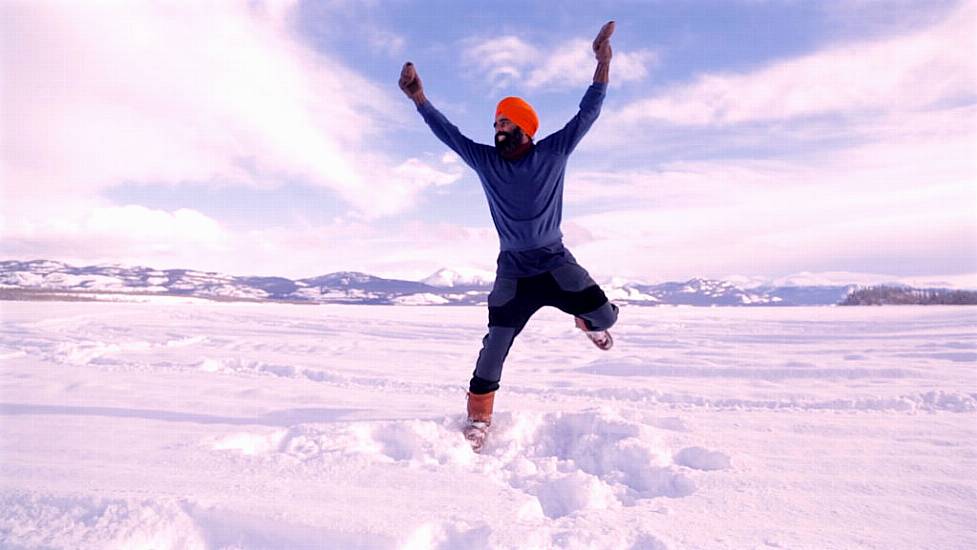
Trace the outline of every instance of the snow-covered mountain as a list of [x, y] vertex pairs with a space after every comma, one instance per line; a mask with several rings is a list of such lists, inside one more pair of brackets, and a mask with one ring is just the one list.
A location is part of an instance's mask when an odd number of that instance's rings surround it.
[[492, 286], [495, 276], [494, 272], [476, 269], [454, 269], [442, 268], [420, 282], [436, 287], [458, 288]]
[[685, 282], [671, 282], [653, 285], [636, 283], [614, 283], [604, 288], [609, 297], [614, 301], [645, 305], [725, 306], [791, 306], [814, 305], [834, 305], [845, 299], [854, 287], [850, 286], [804, 287], [761, 287], [750, 289], [743, 289], [729, 282], [695, 278]]
[[[143, 299], [147, 296], [164, 296], [216, 300], [273, 301], [305, 303], [391, 304], [410, 305], [483, 305], [491, 288], [493, 275], [487, 272], [443, 269], [420, 282], [382, 278], [359, 272], [340, 272], [298, 280], [276, 277], [245, 277], [183, 269], [159, 270], [151, 268], [104, 265], [77, 267], [55, 261], [0, 261], [0, 299]], [[701, 279], [652, 285], [616, 279], [602, 286], [610, 298], [618, 303], [649, 306], [777, 306], [832, 305], [839, 303], [853, 290], [855, 286], [787, 287], [763, 287], [744, 289], [729, 282]]]
[[[409, 304], [479, 303], [479, 297], [467, 294], [451, 293], [419, 282], [385, 279], [358, 272], [339, 272], [312, 278], [294, 280], [278, 277], [242, 277], [210, 272], [178, 269], [174, 270], [159, 270], [143, 267], [125, 267], [110, 265], [75, 267], [59, 262], [41, 260], [25, 262], [9, 261], [0, 262], [0, 298], [42, 299], [67, 295], [76, 298], [103, 298], [108, 295], [134, 298], [149, 295], [191, 297], [218, 300], [282, 301], [308, 303], [395, 304], [410, 296]], [[488, 293], [485, 289], [481, 294], [481, 300]]]

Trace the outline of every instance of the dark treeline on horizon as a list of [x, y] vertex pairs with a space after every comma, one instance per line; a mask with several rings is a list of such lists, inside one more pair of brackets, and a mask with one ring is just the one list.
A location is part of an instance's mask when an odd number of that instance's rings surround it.
[[973, 291], [942, 289], [918, 289], [907, 287], [902, 287], [881, 285], [855, 290], [839, 305], [977, 305], [977, 291]]

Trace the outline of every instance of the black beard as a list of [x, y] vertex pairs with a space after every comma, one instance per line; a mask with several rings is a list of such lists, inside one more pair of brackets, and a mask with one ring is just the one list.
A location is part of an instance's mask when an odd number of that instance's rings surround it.
[[[520, 128], [516, 127], [513, 131], [509, 132], [500, 131], [495, 134], [495, 146], [498, 152], [505, 154], [510, 153], [516, 149], [522, 143], [524, 134]], [[500, 141], [500, 137], [505, 136], [505, 139]]]

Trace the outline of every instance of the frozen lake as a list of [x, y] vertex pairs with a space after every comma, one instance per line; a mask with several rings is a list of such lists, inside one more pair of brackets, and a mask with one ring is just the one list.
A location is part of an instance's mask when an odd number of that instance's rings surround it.
[[512, 348], [496, 403], [496, 421], [483, 455], [473, 455], [460, 434], [465, 390], [485, 331], [486, 311], [471, 307], [305, 306], [260, 304], [148, 304], [1, 302], [0, 347], [0, 547], [298, 548], [977, 548], [977, 308], [923, 307], [849, 308], [625, 308], [614, 332], [617, 347], [605, 354], [591, 345], [566, 315], [547, 309], [536, 316]]

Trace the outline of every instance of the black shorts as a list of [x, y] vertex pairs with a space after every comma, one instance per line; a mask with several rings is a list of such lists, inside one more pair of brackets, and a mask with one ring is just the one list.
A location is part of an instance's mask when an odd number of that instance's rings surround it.
[[535, 312], [545, 306], [552, 306], [572, 315], [578, 316], [592, 312], [604, 306], [608, 301], [606, 295], [583, 268], [574, 263], [568, 263], [552, 271], [537, 275], [518, 279], [500, 277], [496, 279], [494, 287], [488, 298], [489, 326], [511, 327], [520, 330]]

